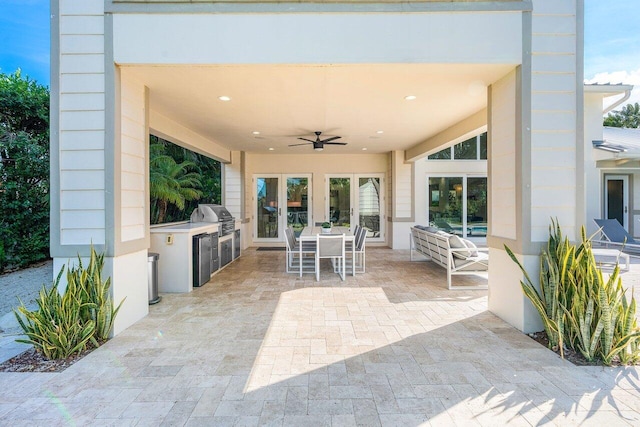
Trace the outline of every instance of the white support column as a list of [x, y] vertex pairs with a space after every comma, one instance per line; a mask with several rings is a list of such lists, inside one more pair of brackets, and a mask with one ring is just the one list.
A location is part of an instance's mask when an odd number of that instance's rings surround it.
[[54, 259], [54, 278], [63, 265], [75, 264], [79, 255], [86, 261], [92, 244], [97, 251], [106, 253], [103, 280], [111, 276], [113, 300], [116, 304], [126, 298], [114, 323], [114, 334], [118, 333], [148, 314], [147, 251], [149, 246], [148, 199], [148, 127], [145, 86], [120, 75], [113, 62], [111, 16], [104, 14], [104, 0], [54, 0], [51, 4], [53, 33], [60, 36], [52, 38], [51, 115], [51, 254]]
[[542, 324], [538, 314], [522, 293], [520, 281], [523, 277], [517, 266], [505, 252], [504, 245], [508, 245], [526, 268], [530, 277], [537, 284], [539, 273], [539, 256], [548, 239], [550, 221], [557, 218], [564, 234], [572, 241], [579, 236], [579, 218], [583, 218], [584, 198], [582, 194], [583, 175], [582, 119], [583, 99], [577, 93], [582, 91], [582, 77], [579, 71], [582, 61], [581, 38], [582, 2], [570, 0], [554, 2], [534, 0], [533, 13], [523, 13], [523, 57], [521, 66], [491, 86], [489, 98], [489, 175], [490, 211], [488, 244], [490, 248], [489, 295], [489, 310], [525, 332], [542, 330]]

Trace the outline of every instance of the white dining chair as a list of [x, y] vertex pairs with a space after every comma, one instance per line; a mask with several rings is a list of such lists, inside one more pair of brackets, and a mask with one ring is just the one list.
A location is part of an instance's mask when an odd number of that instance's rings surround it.
[[301, 278], [303, 273], [304, 272], [315, 272], [315, 253], [316, 241], [304, 241], [296, 240], [294, 231], [291, 227], [285, 228], [285, 236], [287, 253], [286, 254], [286, 273], [298, 272]]
[[355, 276], [356, 273], [365, 273], [365, 243], [368, 231], [367, 228], [356, 226], [353, 239], [345, 243], [347, 260], [350, 261], [350, 267], [351, 274]]
[[339, 263], [337, 267], [337, 271], [343, 281], [345, 280], [345, 267], [346, 263], [345, 250], [345, 234], [329, 234], [325, 235], [319, 234], [316, 237], [315, 267], [316, 273], [316, 280], [320, 281], [320, 263], [321, 259], [328, 258], [332, 259], [332, 263]]

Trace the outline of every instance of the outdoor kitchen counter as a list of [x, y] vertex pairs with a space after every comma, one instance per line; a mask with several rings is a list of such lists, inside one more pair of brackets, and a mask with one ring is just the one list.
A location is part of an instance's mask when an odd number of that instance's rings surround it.
[[180, 223], [150, 228], [151, 239], [149, 252], [154, 252], [160, 254], [158, 261], [158, 292], [175, 293], [187, 293], [193, 291], [193, 236], [202, 233], [213, 233], [218, 231], [218, 223], [197, 222], [199, 223]]

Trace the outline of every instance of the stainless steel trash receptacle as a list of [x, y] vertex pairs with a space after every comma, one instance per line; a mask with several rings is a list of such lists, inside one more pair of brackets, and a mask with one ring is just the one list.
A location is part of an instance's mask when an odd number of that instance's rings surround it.
[[148, 253], [148, 287], [149, 305], [158, 303], [162, 299], [158, 295], [158, 267], [159, 253]]

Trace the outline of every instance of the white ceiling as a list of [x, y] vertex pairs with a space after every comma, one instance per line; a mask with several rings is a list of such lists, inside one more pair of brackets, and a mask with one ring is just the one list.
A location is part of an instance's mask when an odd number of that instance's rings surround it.
[[[259, 152], [288, 153], [311, 153], [312, 146], [287, 147], [299, 142], [298, 136], [314, 139], [313, 131], [323, 131], [323, 137], [339, 135], [347, 146], [325, 146], [324, 153], [362, 153], [363, 147], [370, 153], [403, 150], [423, 141], [487, 106], [486, 87], [513, 69], [512, 65], [491, 65], [359, 64], [355, 65], [252, 65], [230, 66], [145, 66], [123, 67], [123, 72], [134, 74], [135, 78], [150, 88], [150, 107], [225, 147], [236, 150]], [[232, 98], [224, 103], [217, 98], [224, 95]], [[413, 101], [404, 100], [406, 95], [416, 95]]]

